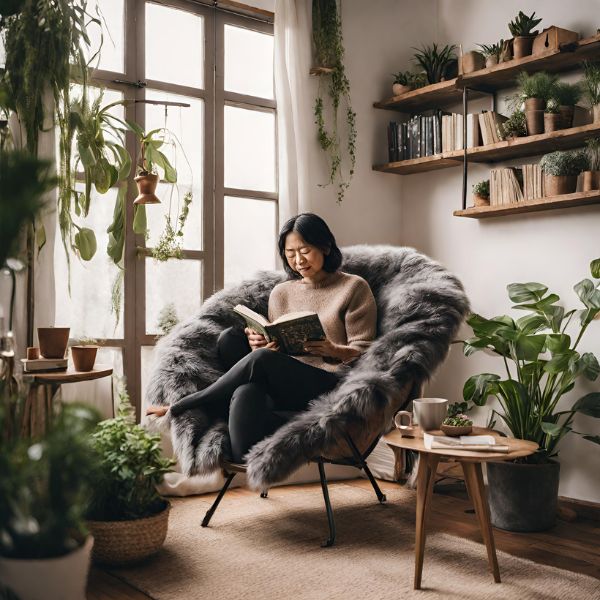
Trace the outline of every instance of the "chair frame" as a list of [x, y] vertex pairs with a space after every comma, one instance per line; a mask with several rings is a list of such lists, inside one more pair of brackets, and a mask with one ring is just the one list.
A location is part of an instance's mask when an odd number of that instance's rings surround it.
[[[334, 545], [336, 536], [335, 521], [329, 496], [327, 480], [324, 467], [325, 463], [344, 466], [351, 466], [364, 471], [368, 478], [377, 496], [379, 503], [386, 503], [386, 497], [381, 491], [367, 464], [366, 460], [376, 446], [382, 434], [378, 435], [364, 453], [360, 452], [349, 433], [345, 431], [340, 431], [350, 450], [351, 456], [338, 459], [330, 459], [320, 456], [309, 461], [317, 463], [329, 527], [329, 536], [320, 546], [325, 547], [330, 547]], [[246, 473], [246, 465], [226, 462], [222, 465], [225, 481], [215, 500], [206, 513], [202, 522], [201, 526], [206, 528], [237, 473]], [[268, 490], [264, 490], [260, 493], [261, 498], [268, 498]]]

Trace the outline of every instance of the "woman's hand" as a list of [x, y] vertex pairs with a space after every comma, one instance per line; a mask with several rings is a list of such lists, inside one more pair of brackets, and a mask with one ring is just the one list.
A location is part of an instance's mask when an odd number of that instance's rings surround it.
[[360, 351], [349, 346], [335, 344], [328, 339], [320, 341], [307, 341], [304, 345], [304, 350], [310, 354], [319, 356], [336, 358], [344, 362], [348, 361], [360, 355]]
[[248, 337], [248, 341], [252, 351], [256, 350], [260, 348], [267, 348], [276, 351], [280, 350], [276, 342], [267, 342], [266, 338], [261, 334], [250, 328], [245, 328], [245, 333]]

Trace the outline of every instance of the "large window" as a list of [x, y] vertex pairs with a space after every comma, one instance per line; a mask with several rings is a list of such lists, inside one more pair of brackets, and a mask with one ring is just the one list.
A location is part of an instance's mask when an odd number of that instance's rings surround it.
[[[105, 25], [99, 69], [94, 74], [94, 85], [105, 89], [104, 101], [122, 98], [128, 101], [122, 115], [140, 124], [147, 131], [166, 126], [181, 143], [185, 155], [173, 145], [163, 149], [178, 171], [177, 189], [162, 181], [157, 188], [161, 204], [147, 206], [147, 235], [133, 235], [135, 183], [129, 182], [126, 212], [127, 232], [122, 273], [106, 256], [107, 226], [111, 220], [118, 189], [93, 197], [87, 227], [95, 228], [99, 249], [93, 260], [85, 264], [71, 256], [71, 294], [66, 286], [67, 266], [61, 242], [57, 235], [57, 322], [70, 324], [73, 337], [92, 336], [105, 347], [101, 358], [126, 375], [129, 391], [139, 409], [153, 358], [153, 347], [161, 331], [159, 320], [167, 311], [181, 321], [198, 311], [203, 301], [222, 286], [238, 282], [258, 269], [274, 268], [277, 219], [276, 110], [273, 86], [273, 24], [189, 1], [95, 0], [89, 4], [99, 6]], [[173, 214], [187, 190], [194, 194], [182, 241], [182, 258], [159, 262], [150, 255], [164, 231], [166, 215]], [[135, 141], [129, 133], [127, 143], [131, 156], [139, 156]], [[92, 42], [98, 45], [101, 35], [92, 33]], [[110, 309], [120, 305], [119, 319]]]

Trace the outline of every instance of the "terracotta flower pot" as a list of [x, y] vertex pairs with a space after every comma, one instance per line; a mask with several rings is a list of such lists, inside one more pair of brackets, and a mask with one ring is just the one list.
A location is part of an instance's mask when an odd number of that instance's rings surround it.
[[544, 110], [546, 107], [546, 101], [541, 98], [527, 98], [525, 101], [525, 111], [540, 110]]
[[591, 110], [592, 114], [593, 123], [599, 123], [600, 121], [600, 104], [593, 105]]
[[560, 113], [544, 113], [544, 132], [547, 133], [553, 132], [562, 129], [562, 118]]
[[80, 346], [76, 345], [71, 347], [71, 353], [74, 367], [76, 371], [83, 372], [92, 371], [95, 363], [98, 347], [96, 346]]
[[525, 112], [527, 128], [528, 135], [534, 135], [544, 133], [544, 110], [526, 110]]
[[561, 105], [559, 108], [559, 113], [561, 116], [561, 128], [564, 129], [570, 128], [573, 126], [574, 112], [574, 106]]
[[480, 53], [475, 51], [471, 51], [466, 53], [462, 57], [462, 73], [467, 74], [484, 68], [485, 62], [485, 57]]
[[600, 171], [584, 171], [582, 174], [582, 191], [586, 192], [600, 189]]
[[158, 175], [153, 173], [146, 174], [140, 175], [134, 179], [138, 187], [139, 194], [134, 201], [134, 204], [151, 204], [160, 203], [159, 199], [155, 194], [159, 179]]
[[494, 55], [486, 57], [485, 64], [485, 68], [489, 68], [498, 64], [498, 58]]
[[392, 91], [394, 96], [399, 96], [411, 91], [412, 88], [410, 86], [397, 83], [394, 83], [392, 87]]
[[68, 342], [70, 329], [69, 327], [39, 327], [37, 328], [40, 351], [40, 355], [44, 358], [64, 358]]
[[513, 55], [515, 59], [522, 58], [532, 54], [533, 43], [535, 36], [518, 36], [513, 38]]
[[488, 206], [489, 206], [490, 202], [489, 197], [485, 197], [480, 195], [481, 194], [473, 194], [473, 204], [475, 207]]
[[544, 187], [545, 197], [549, 197], [573, 193], [576, 191], [578, 175], [570, 176], [554, 176], [544, 173]]

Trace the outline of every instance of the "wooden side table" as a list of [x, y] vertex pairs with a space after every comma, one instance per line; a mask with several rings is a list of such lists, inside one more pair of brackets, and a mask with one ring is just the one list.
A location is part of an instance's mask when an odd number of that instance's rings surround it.
[[[25, 403], [22, 424], [21, 435], [25, 437], [36, 437], [43, 434], [46, 430], [51, 418], [53, 399], [62, 384], [90, 381], [111, 376], [114, 370], [107, 365], [96, 364], [92, 371], [78, 372], [70, 368], [64, 371], [59, 371], [40, 373], [24, 373], [23, 378], [30, 386]], [[111, 399], [112, 415], [114, 418], [114, 404], [113, 391], [111, 386]]]
[[[481, 452], [447, 449], [426, 449], [421, 432], [412, 437], [402, 437], [399, 430], [394, 430], [382, 438], [390, 447], [419, 452], [419, 463], [417, 481], [416, 527], [414, 589], [421, 589], [421, 584], [426, 533], [426, 522], [431, 502], [434, 478], [439, 461], [443, 459], [459, 462], [462, 468], [468, 493], [474, 506], [487, 551], [489, 566], [496, 583], [500, 583], [500, 576], [490, 518], [489, 510], [482, 473], [482, 462], [504, 461], [531, 455], [537, 450], [538, 445], [533, 442], [500, 436], [491, 430], [473, 427], [473, 435], [492, 435], [498, 439], [498, 443], [509, 446], [509, 453]], [[442, 432], [433, 431], [432, 434], [443, 435]]]

